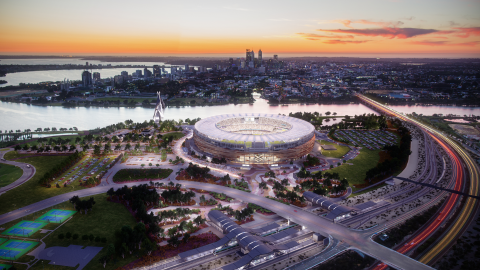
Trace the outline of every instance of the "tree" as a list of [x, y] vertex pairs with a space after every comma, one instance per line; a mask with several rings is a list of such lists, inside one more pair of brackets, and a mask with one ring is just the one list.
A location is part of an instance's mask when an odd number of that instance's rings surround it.
[[185, 233], [185, 234], [182, 240], [184, 243], [187, 243], [190, 237], [190, 234], [189, 233]]
[[16, 145], [14, 149], [16, 151], [18, 151], [22, 149], [23, 148], [19, 145]]
[[267, 183], [263, 181], [259, 184], [259, 188], [266, 190], [268, 189], [267, 184]]
[[327, 180], [326, 178], [323, 182], [323, 185], [326, 187], [328, 187], [332, 185], [331, 180], [327, 178]]
[[281, 184], [284, 186], [289, 186], [289, 180], [285, 178], [286, 179], [281, 180]]
[[173, 236], [168, 240], [167, 239], [167, 243], [171, 245], [173, 247], [177, 247], [180, 243], [180, 241], [179, 241], [177, 236], [175, 235]]
[[144, 243], [145, 241], [144, 246], [145, 250], [147, 251], [147, 255], [151, 255], [152, 251], [155, 251], [157, 247], [157, 245], [150, 240], [151, 239], [145, 238]]

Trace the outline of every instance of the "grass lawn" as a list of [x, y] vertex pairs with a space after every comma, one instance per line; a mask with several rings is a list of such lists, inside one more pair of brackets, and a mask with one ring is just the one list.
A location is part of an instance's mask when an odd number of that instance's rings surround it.
[[340, 158], [350, 151], [350, 149], [348, 146], [338, 145], [334, 143], [322, 140], [320, 140], [319, 143], [323, 145], [333, 145], [338, 149], [336, 150], [323, 150], [322, 148], [322, 155], [326, 156], [327, 157]]
[[[132, 227], [136, 224], [135, 219], [122, 204], [109, 202], [105, 199], [109, 196], [105, 194], [93, 195], [96, 203], [91, 211], [86, 215], [78, 212], [68, 221], [62, 225], [58, 224], [47, 224], [51, 228], [44, 227], [44, 229], [53, 229], [59, 227], [54, 232], [43, 239], [47, 247], [58, 246], [62, 246], [66, 247], [70, 245], [95, 246], [106, 247], [109, 243], [114, 243], [115, 237], [115, 232], [125, 225]], [[126, 255], [124, 259], [118, 258], [116, 263], [112, 261], [107, 264], [105, 269], [115, 269], [133, 261], [137, 257], [130, 255]], [[102, 265], [98, 262], [101, 257], [105, 255], [106, 250], [102, 250], [97, 256], [93, 258], [90, 262], [84, 269], [104, 269]], [[98, 242], [87, 240], [82, 240], [82, 236], [91, 234], [96, 237], [107, 239], [106, 243]], [[58, 235], [62, 234], [66, 235], [67, 231], [72, 234], [78, 234], [79, 238], [75, 240], [71, 239], [59, 239]], [[73, 210], [71, 203], [65, 203], [52, 207], [58, 209]], [[42, 270], [42, 262], [38, 261], [31, 269]], [[26, 258], [20, 258], [24, 261], [29, 261], [34, 258], [27, 255]], [[43, 266], [51, 268], [48, 261], [44, 261]], [[69, 267], [61, 267], [57, 266], [57, 269], [76, 269]], [[46, 212], [50, 209], [46, 209], [42, 212]], [[41, 212], [35, 215], [40, 216]]]
[[3, 164], [0, 164], [0, 187], [2, 187], [6, 186], [10, 184], [21, 177], [23, 173], [22, 169], [12, 165], [5, 164], [1, 163]]
[[60, 188], [48, 188], [40, 186], [38, 182], [43, 175], [67, 158], [67, 156], [42, 156], [40, 157], [32, 157], [23, 159], [20, 161], [32, 164], [36, 169], [36, 174], [27, 182], [5, 193], [0, 196], [0, 215], [11, 211], [57, 195], [70, 192], [74, 189], [84, 189], [80, 186], [78, 181], [76, 181], [67, 188], [62, 187]]
[[169, 142], [171, 142], [171, 141], [179, 139], [185, 136], [186, 135], [181, 132], [169, 132], [171, 133], [164, 134], [162, 138], [163, 139], [169, 138]]
[[[366, 176], [366, 172], [377, 165], [380, 158], [379, 154], [380, 150], [371, 150], [364, 148], [362, 148], [359, 155], [352, 160], [347, 161], [355, 165], [349, 165], [345, 164], [335, 168], [324, 171], [334, 173], [335, 172], [339, 173], [340, 179], [347, 178], [347, 179], [351, 186], [357, 184], [363, 184]], [[352, 187], [353, 191], [356, 189]]]

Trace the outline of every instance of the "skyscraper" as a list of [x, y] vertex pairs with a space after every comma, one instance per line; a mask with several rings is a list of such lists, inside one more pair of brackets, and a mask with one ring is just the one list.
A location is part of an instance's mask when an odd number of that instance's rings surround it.
[[262, 54], [262, 50], [260, 49], [258, 52], [258, 60], [261, 61], [262, 61], [262, 56], [263, 58]]
[[250, 49], [246, 49], [246, 62], [252, 61], [250, 59], [251, 54], [250, 53]]
[[152, 74], [152, 73], [148, 68], [144, 68], [144, 78], [147, 79], [145, 78], [150, 78]]
[[189, 64], [185, 64], [184, 70], [186, 71], [184, 72], [189, 72]]
[[171, 72], [169, 72], [173, 75], [175, 75], [177, 70], [177, 68], [173, 66], [171, 68]]
[[82, 74], [82, 83], [84, 87], [87, 87], [92, 85], [92, 75], [89, 71], [85, 70]]
[[93, 74], [93, 78], [95, 82], [99, 81], [101, 78], [100, 77], [100, 73], [98, 72], [94, 72]]
[[156, 77], [160, 77], [161, 75], [161, 71], [159, 65], [153, 65], [153, 76]]
[[278, 61], [278, 55], [274, 55], [274, 60], [277, 61]]

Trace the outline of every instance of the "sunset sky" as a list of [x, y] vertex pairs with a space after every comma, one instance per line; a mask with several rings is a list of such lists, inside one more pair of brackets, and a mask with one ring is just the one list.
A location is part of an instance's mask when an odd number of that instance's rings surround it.
[[1, 0], [0, 5], [0, 54], [77, 54], [128, 55], [132, 54], [167, 55], [243, 54], [246, 48], [257, 50], [261, 48], [266, 55], [283, 54], [313, 55], [320, 54], [417, 54], [421, 55], [436, 54], [457, 55], [461, 57], [480, 57], [480, 0], [349, 0], [325, 1], [321, 0], [269, 1], [260, 0], [252, 1], [159, 1], [101, 1], [66, 1], [42, 0], [22, 1]]

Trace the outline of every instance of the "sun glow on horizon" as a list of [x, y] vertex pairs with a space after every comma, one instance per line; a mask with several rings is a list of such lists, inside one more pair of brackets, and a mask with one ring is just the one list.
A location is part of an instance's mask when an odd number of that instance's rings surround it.
[[[275, 1], [245, 1], [238, 5], [227, 6], [223, 1], [210, 1], [201, 5], [193, 0], [180, 3], [162, 3], [155, 1], [84, 1], [80, 3], [51, 0], [41, 1], [15, 1], [7, 0], [1, 2], [0, 17], [0, 53], [7, 54], [151, 54], [226, 54], [243, 52], [246, 48], [261, 49], [267, 52], [299, 54], [339, 53], [350, 54], [454, 54], [480, 57], [480, 22], [475, 17], [475, 10], [480, 10], [480, 2], [436, 1], [432, 0], [392, 2], [375, 0], [343, 3], [328, 3], [328, 9], [325, 1], [303, 1], [299, 6]], [[371, 10], [370, 5], [375, 5], [375, 11]]]

